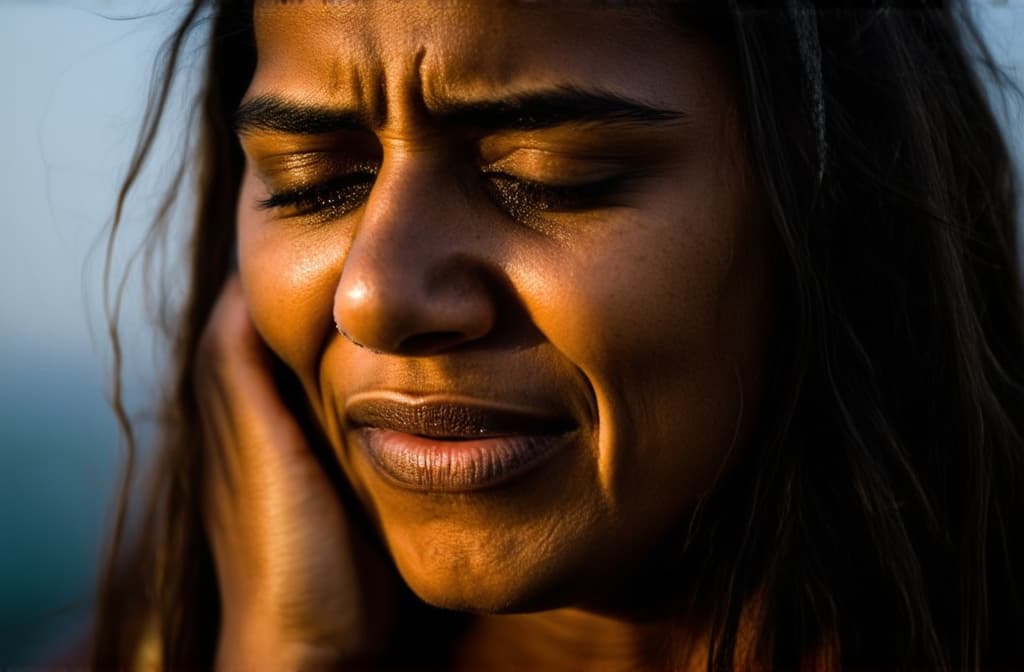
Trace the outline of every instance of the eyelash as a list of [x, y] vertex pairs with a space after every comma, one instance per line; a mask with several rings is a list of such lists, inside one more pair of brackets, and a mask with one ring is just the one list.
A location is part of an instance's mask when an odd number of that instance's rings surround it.
[[[598, 206], [616, 185], [619, 179], [613, 178], [577, 185], [552, 185], [523, 179], [504, 172], [484, 172], [489, 194], [514, 220], [526, 222], [545, 212], [571, 212]], [[257, 206], [262, 209], [289, 209], [289, 216], [317, 216], [324, 221], [342, 216], [356, 209], [367, 199], [377, 174], [370, 172], [356, 172], [314, 184], [271, 194], [268, 198], [258, 201]]]
[[310, 185], [273, 193], [267, 198], [256, 202], [259, 209], [290, 209], [292, 215], [326, 215], [337, 217], [346, 214], [359, 206], [367, 198], [377, 174], [370, 172], [354, 172]]
[[505, 173], [493, 172], [484, 174], [487, 178], [492, 196], [511, 217], [518, 221], [528, 221], [544, 212], [568, 212], [579, 211], [599, 206], [608, 196], [618, 182], [617, 178], [604, 179], [577, 185], [553, 185], [527, 180]]

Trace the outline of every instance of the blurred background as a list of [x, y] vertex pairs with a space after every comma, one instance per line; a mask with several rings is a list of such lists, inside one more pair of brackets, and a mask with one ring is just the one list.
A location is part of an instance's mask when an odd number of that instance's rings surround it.
[[[0, 244], [0, 670], [51, 660], [82, 632], [88, 617], [124, 453], [109, 402], [111, 353], [102, 298], [107, 226], [139, 132], [158, 51], [189, 3], [179, 0], [0, 0], [0, 189], [2, 240]], [[115, 281], [141, 240], [173, 171], [185, 149], [186, 91], [200, 53], [197, 39], [182, 70], [181, 95], [172, 95], [170, 112], [151, 161], [127, 207], [115, 257]], [[138, 273], [127, 283], [120, 323], [125, 339], [125, 392], [131, 412], [143, 419], [150, 408], [160, 361], [156, 331], [149, 325]], [[182, 231], [186, 221], [178, 214], [177, 228]]]
[[[86, 624], [124, 450], [108, 403], [111, 357], [102, 300], [106, 231], [140, 126], [158, 49], [182, 15], [184, 0], [0, 0], [0, 227], [0, 609], [0, 669], [35, 665], [57, 653]], [[187, 48], [180, 83], [151, 161], [125, 213], [124, 228], [115, 252], [116, 278], [141, 241], [166, 185], [188, 143], [184, 132], [202, 39]], [[148, 322], [141, 280], [137, 274], [127, 285], [120, 321], [125, 338], [126, 394], [130, 410], [144, 420], [152, 400], [161, 359], [154, 328]], [[971, 6], [996, 58], [1024, 88], [1024, 0], [975, 0]], [[1014, 142], [1019, 165], [1024, 154], [1024, 113], [1018, 100], [995, 104]], [[171, 219], [180, 232], [186, 224], [182, 210]]]

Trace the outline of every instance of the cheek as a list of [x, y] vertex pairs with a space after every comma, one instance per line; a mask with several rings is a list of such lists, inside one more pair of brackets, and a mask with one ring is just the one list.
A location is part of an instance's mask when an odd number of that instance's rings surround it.
[[545, 268], [540, 303], [532, 310], [539, 327], [566, 358], [574, 363], [590, 383], [598, 408], [598, 453], [600, 477], [607, 498], [623, 501], [642, 484], [643, 491], [665, 491], [671, 499], [681, 493], [700, 494], [740, 428], [754, 410], [769, 303], [762, 226], [750, 218], [739, 197], [702, 207], [680, 208], [676, 201], [659, 210], [646, 210], [620, 226], [578, 239], [575, 247]]
[[731, 296], [734, 279], [734, 237], [729, 227], [721, 227], [716, 219], [697, 212], [686, 220], [645, 212], [616, 224], [615, 228], [578, 237], [570, 249], [549, 257], [542, 268], [532, 265], [521, 282], [531, 284], [532, 312], [538, 326], [556, 347], [596, 382], [607, 386], [627, 379], [644, 380], [637, 368], [660, 370], [667, 364], [678, 365], [679, 358], [665, 359], [674, 354], [700, 361], [709, 354], [729, 351], [729, 343], [718, 340], [722, 335], [722, 320], [738, 297]]
[[326, 231], [314, 232], [300, 230], [298, 225], [274, 221], [259, 211], [243, 212], [239, 210], [239, 255], [240, 277], [255, 326], [269, 347], [307, 384], [315, 379], [317, 362], [326, 339], [333, 333], [332, 306], [345, 249], [339, 241], [331, 240]]

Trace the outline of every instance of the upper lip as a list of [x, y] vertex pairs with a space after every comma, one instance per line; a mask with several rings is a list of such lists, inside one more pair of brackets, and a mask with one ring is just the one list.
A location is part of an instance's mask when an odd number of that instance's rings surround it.
[[347, 419], [351, 427], [372, 427], [433, 438], [462, 440], [514, 435], [563, 433], [574, 429], [576, 425], [571, 419], [535, 409], [474, 399], [459, 398], [413, 397], [397, 394], [358, 395], [345, 406]]

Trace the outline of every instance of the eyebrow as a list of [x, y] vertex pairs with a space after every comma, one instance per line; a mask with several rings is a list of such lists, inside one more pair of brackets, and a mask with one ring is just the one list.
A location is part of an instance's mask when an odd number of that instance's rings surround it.
[[[538, 130], [574, 123], [641, 124], [682, 122], [689, 118], [685, 112], [660, 108], [612, 93], [564, 86], [557, 88], [511, 95], [491, 100], [473, 101], [444, 101], [430, 110], [431, 116], [444, 124], [492, 130]], [[267, 131], [301, 135], [313, 135], [348, 130], [365, 130], [371, 126], [369, 119], [355, 110], [318, 106], [290, 100], [271, 95], [262, 95], [243, 102], [234, 115], [233, 124], [236, 133], [242, 135], [255, 131]]]
[[634, 123], [643, 124], [673, 122], [685, 119], [687, 115], [681, 111], [663, 109], [609, 92], [583, 90], [575, 87], [561, 87], [553, 89], [517, 94], [494, 100], [441, 103], [436, 112], [443, 122], [459, 126], [472, 126], [488, 129], [536, 130], [572, 123]]

